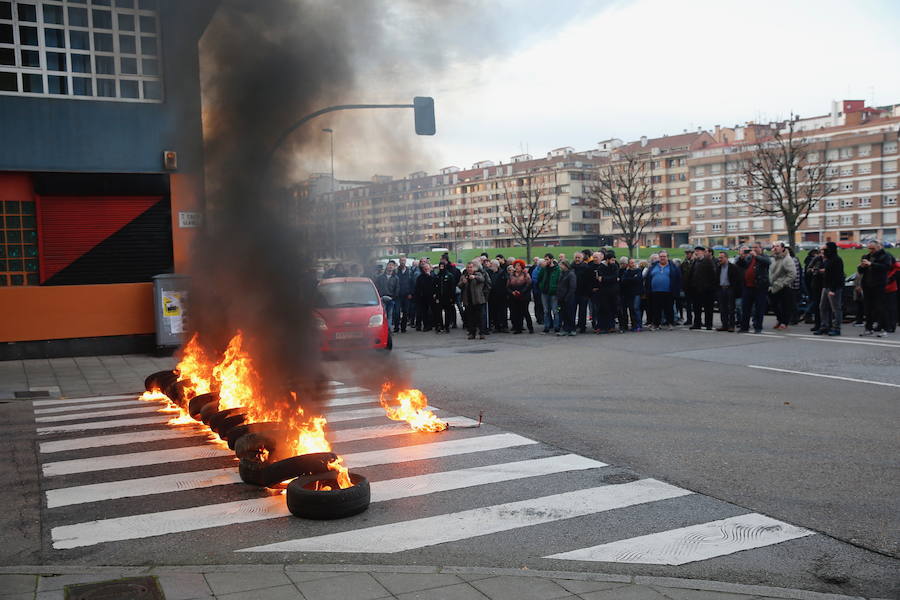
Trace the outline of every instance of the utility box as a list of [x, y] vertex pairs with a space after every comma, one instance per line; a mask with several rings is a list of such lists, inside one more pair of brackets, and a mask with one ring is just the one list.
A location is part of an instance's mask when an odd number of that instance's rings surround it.
[[182, 344], [187, 325], [187, 300], [190, 277], [184, 275], [172, 274], [161, 274], [153, 277], [153, 285], [155, 316], [156, 344], [157, 348], [176, 347]]

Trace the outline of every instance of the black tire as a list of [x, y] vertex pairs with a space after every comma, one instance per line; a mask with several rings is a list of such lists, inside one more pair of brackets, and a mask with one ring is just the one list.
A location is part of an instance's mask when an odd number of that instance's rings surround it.
[[253, 460], [245, 459], [240, 460], [239, 469], [239, 475], [245, 483], [265, 487], [269, 487], [283, 481], [297, 477], [328, 472], [327, 464], [338, 458], [335, 454], [328, 452], [326, 453], [315, 453], [296, 456], [272, 463], [265, 463]]
[[202, 408], [210, 403], [215, 403], [216, 407], [218, 407], [219, 398], [217, 393], [213, 392], [211, 393], [203, 394], [193, 397], [188, 404], [188, 411], [193, 419], [200, 420], [199, 416]]
[[254, 433], [258, 432], [263, 433], [278, 430], [282, 428], [282, 424], [278, 422], [258, 422], [260, 423], [243, 424], [232, 427], [229, 431], [220, 432], [220, 438], [228, 441], [228, 445], [230, 449], [235, 449], [235, 445], [238, 439], [249, 433]]
[[219, 407], [218, 403], [209, 403], [201, 408], [199, 415], [199, 420], [208, 425], [210, 420], [213, 416], [219, 412]]
[[186, 408], [190, 398], [187, 398], [185, 392], [185, 388], [188, 382], [183, 380], [181, 381], [174, 381], [166, 388], [165, 393], [173, 403], [183, 408]]
[[[233, 448], [238, 459], [248, 459], [260, 462], [275, 462], [289, 457], [282, 454], [279, 441], [289, 432], [287, 430], [275, 430], [265, 433], [249, 433], [242, 436], [236, 441]], [[267, 454], [268, 458], [264, 461], [260, 457]]]
[[[343, 489], [338, 488], [336, 471], [299, 477], [288, 485], [286, 495], [288, 508], [292, 514], [298, 517], [318, 520], [343, 518], [358, 514], [366, 510], [370, 503], [370, 487], [367, 479], [362, 474], [350, 473], [351, 487]], [[312, 489], [317, 481], [326, 483], [333, 488], [328, 491], [316, 491]]]
[[219, 435], [220, 439], [225, 440], [221, 432], [227, 431], [238, 425], [245, 423], [247, 417], [246, 413], [241, 412], [230, 416], [220, 420], [218, 424], [218, 428], [214, 431]]
[[152, 391], [156, 388], [164, 392], [167, 387], [172, 383], [177, 380], [178, 375], [176, 371], [169, 370], [167, 371], [160, 371], [150, 374], [145, 380], [145, 391]]
[[393, 338], [391, 333], [389, 333], [387, 341], [385, 348], [386, 351], [391, 351], [393, 347]]
[[210, 416], [207, 425], [215, 432], [217, 432], [223, 421], [228, 418], [238, 414], [245, 415], [247, 409], [244, 407], [237, 407], [218, 411]]

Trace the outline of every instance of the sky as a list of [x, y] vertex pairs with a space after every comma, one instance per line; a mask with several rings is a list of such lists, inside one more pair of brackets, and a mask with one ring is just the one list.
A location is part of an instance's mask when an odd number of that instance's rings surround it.
[[[587, 151], [599, 141], [615, 137], [630, 141], [645, 135], [650, 137], [787, 117], [791, 113], [808, 116], [828, 113], [832, 100], [859, 99], [878, 105], [900, 103], [900, 2], [893, 0], [681, 0], [556, 0], [481, 0], [455, 15], [440, 32], [415, 25], [439, 18], [422, 10], [393, 16], [398, 44], [408, 44], [409, 62], [392, 65], [367, 86], [371, 96], [383, 101], [405, 95], [429, 95], [435, 98], [438, 135], [418, 138], [401, 130], [388, 147], [405, 147], [401, 159], [371, 146], [383, 121], [356, 137], [336, 128], [336, 177], [366, 179], [376, 172], [401, 177], [418, 170], [433, 172], [450, 164], [464, 169], [483, 159], [498, 163], [525, 151], [537, 156], [564, 145]], [[316, 157], [308, 166], [313, 170], [326, 170], [327, 157]], [[416, 60], [423, 52], [428, 60]]]

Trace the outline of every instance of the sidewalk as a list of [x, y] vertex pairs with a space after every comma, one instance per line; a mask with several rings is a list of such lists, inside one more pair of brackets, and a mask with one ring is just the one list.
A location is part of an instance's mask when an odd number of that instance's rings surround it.
[[[0, 567], [0, 600], [65, 600], [67, 590], [71, 598], [80, 598], [81, 585], [104, 582], [118, 585], [118, 591], [109, 588], [105, 595], [98, 590], [88, 597], [145, 600], [159, 599], [172, 600], [214, 599], [225, 600], [375, 600], [379, 599], [418, 600], [748, 600], [788, 599], [801, 600], [838, 600], [858, 597], [758, 586], [673, 578], [479, 568], [404, 566], [290, 565], [241, 565], [142, 567]], [[152, 588], [134, 586], [134, 595], [124, 595], [122, 578], [143, 578]], [[162, 595], [152, 593], [153, 580], [158, 583]]]

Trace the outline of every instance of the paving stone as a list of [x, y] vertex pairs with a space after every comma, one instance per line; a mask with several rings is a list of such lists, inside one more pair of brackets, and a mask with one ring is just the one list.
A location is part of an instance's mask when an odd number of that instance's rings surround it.
[[231, 594], [253, 590], [258, 590], [291, 584], [290, 580], [281, 572], [263, 572], [259, 573], [247, 572], [217, 572], [215, 573], [207, 573], [205, 577], [213, 593], [218, 596], [226, 594]]
[[[293, 585], [287, 585], [263, 589], [240, 592], [232, 594], [216, 595], [217, 600], [305, 600], [303, 596]], [[167, 596], [166, 600], [170, 600]]]
[[65, 600], [63, 590], [55, 590], [51, 591], [39, 592], [34, 596], [34, 600]]
[[464, 581], [471, 582], [490, 578], [498, 576], [494, 574], [480, 573], [453, 573], [458, 577], [459, 577]]
[[60, 575], [45, 575], [39, 578], [37, 590], [39, 592], [63, 590], [66, 585], [100, 582], [120, 579], [129, 575], [123, 571], [110, 571], [108, 572], [100, 572]]
[[198, 573], [169, 573], [157, 575], [159, 583], [164, 593], [166, 600], [193, 600], [197, 598], [212, 598], [213, 594], [206, 580], [202, 574]]
[[486, 600], [487, 597], [467, 582], [453, 585], [403, 594], [397, 596], [397, 600]]
[[591, 592], [580, 594], [582, 600], [667, 600], [665, 595], [660, 593], [651, 587], [639, 585], [627, 585], [611, 590]]
[[26, 592], [11, 594], [0, 594], [0, 600], [34, 600], [35, 596], [34, 591], [30, 592]]
[[346, 572], [331, 572], [309, 571], [294, 571], [286, 570], [286, 574], [294, 583], [298, 583], [317, 580], [346, 575]]
[[33, 595], [36, 589], [37, 583], [37, 577], [29, 574], [0, 574], [0, 594], [9, 595], [21, 593], [26, 593]]
[[621, 587], [628, 584], [621, 582], [610, 582], [583, 580], [567, 580], [555, 579], [554, 581], [572, 593], [577, 594], [602, 590], [609, 590]]
[[572, 595], [569, 591], [551, 580], [529, 577], [501, 576], [477, 581], [470, 584], [493, 600], [552, 600]]
[[449, 574], [415, 574], [393, 573], [373, 573], [372, 575], [387, 589], [392, 593], [397, 595], [415, 591], [425, 590], [435, 588], [444, 587], [464, 582], [460, 578]]
[[306, 600], [373, 600], [392, 596], [390, 592], [386, 589], [368, 573], [347, 573], [339, 577], [296, 583]]
[[665, 587], [667, 588], [654, 588], [656, 589], [672, 600], [754, 600], [755, 596], [749, 595], [725, 592], [684, 589]]

